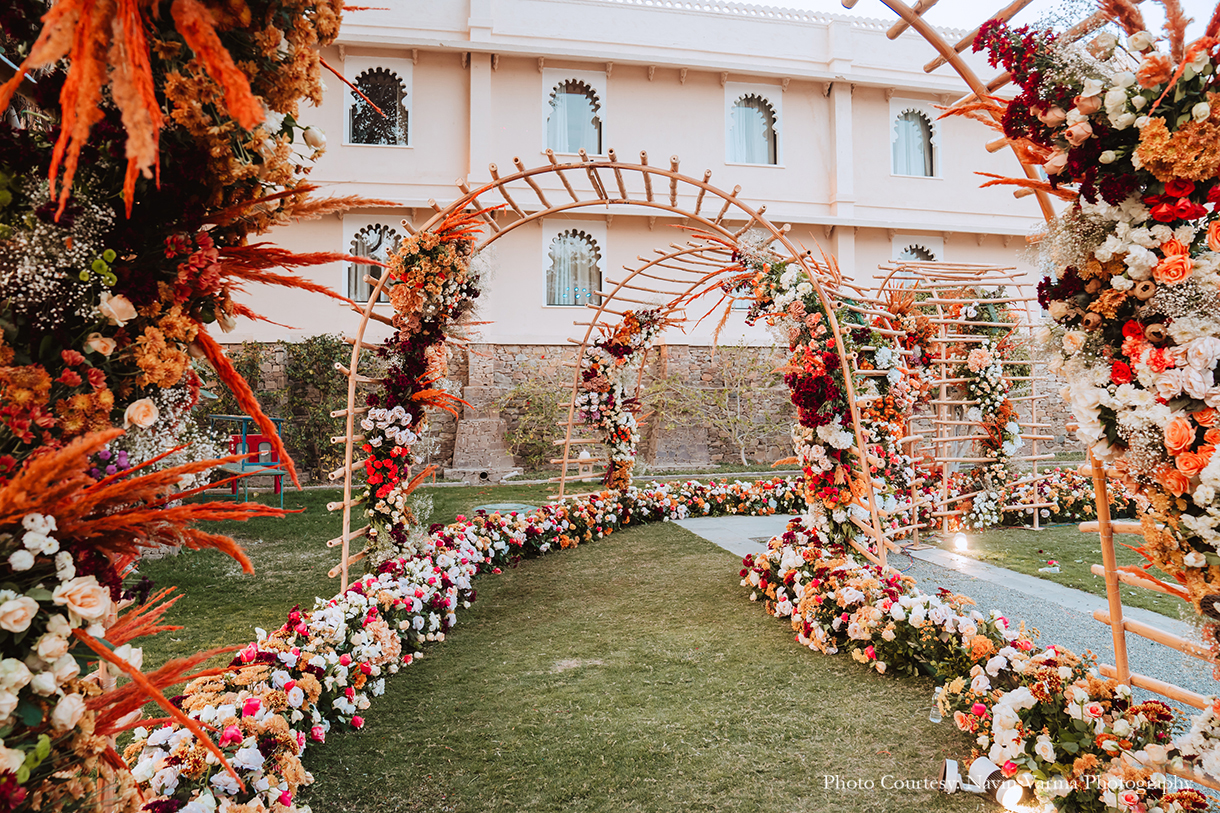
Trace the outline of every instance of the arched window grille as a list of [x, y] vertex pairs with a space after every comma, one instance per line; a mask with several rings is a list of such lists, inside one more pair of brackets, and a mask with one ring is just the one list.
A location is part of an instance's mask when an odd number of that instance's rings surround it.
[[573, 305], [596, 304], [600, 301], [596, 294], [601, 285], [600, 251], [595, 241], [586, 233], [574, 229], [562, 232], [552, 240], [549, 251], [550, 263], [547, 273], [547, 305]]
[[931, 177], [935, 176], [933, 126], [929, 118], [921, 112], [914, 110], [908, 110], [896, 117], [893, 132], [893, 174], [901, 175]]
[[397, 145], [404, 146], [408, 144], [408, 111], [406, 102], [407, 96], [404, 84], [397, 74], [385, 68], [372, 68], [361, 73], [353, 83], [381, 111], [381, 115], [357, 94], [353, 93], [350, 111], [350, 122], [351, 144]]
[[[360, 229], [350, 243], [350, 254], [386, 262], [398, 246], [401, 238], [395, 230], [382, 224], [373, 224]], [[353, 263], [348, 266], [348, 297], [354, 301], [364, 302], [368, 300], [374, 284], [365, 281], [365, 275], [379, 280], [384, 269], [378, 265]], [[378, 301], [389, 301], [384, 290]]]
[[753, 94], [749, 94], [737, 99], [730, 112], [729, 143], [728, 153], [730, 162], [738, 163], [774, 165], [778, 163], [778, 137], [777, 118], [774, 108], [764, 97]]
[[933, 253], [928, 249], [922, 246], [912, 244], [904, 247], [897, 257], [897, 262], [934, 262], [938, 260]]
[[550, 110], [547, 121], [547, 146], [557, 153], [578, 153], [582, 148], [590, 155], [602, 154], [602, 122], [600, 116], [600, 103], [594, 90], [584, 83], [576, 80], [568, 80], [557, 85], [551, 93]]

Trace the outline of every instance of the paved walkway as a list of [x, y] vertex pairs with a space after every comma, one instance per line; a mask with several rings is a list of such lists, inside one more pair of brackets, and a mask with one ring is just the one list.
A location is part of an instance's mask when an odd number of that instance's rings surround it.
[[[1078, 652], [1091, 650], [1102, 663], [1114, 663], [1110, 628], [1092, 619], [1092, 610], [1106, 608], [1105, 598], [998, 567], [938, 548], [911, 552], [909, 564], [907, 556], [892, 556], [890, 563], [917, 579], [925, 593], [941, 587], [972, 597], [983, 613], [996, 608], [1015, 623], [1023, 620], [1040, 632], [1043, 645], [1058, 643]], [[1206, 663], [1130, 633], [1126, 639], [1131, 670], [1187, 687], [1206, 695], [1220, 692]], [[790, 514], [764, 517], [693, 518], [675, 523], [740, 557], [765, 550], [768, 538], [782, 532], [791, 518]], [[1145, 622], [1197, 642], [1200, 637], [1191, 624], [1139, 608], [1124, 607], [1125, 617]]]

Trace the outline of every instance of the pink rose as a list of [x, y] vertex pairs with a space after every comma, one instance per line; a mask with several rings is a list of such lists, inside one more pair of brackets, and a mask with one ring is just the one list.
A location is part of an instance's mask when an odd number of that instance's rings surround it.
[[1095, 701], [1084, 704], [1083, 713], [1091, 719], [1100, 719], [1104, 714], [1104, 709], [1101, 703]]
[[984, 704], [980, 703], [974, 703], [971, 708], [971, 712], [976, 716], [980, 717], [986, 714], [987, 708]]
[[230, 725], [225, 728], [219, 741], [219, 746], [223, 747], [230, 744], [238, 744], [244, 741], [244, 737], [240, 729], [235, 725]]
[[291, 806], [292, 802], [292, 796], [289, 791], [285, 790], [280, 795], [278, 800], [280, 804], [286, 807]]
[[252, 716], [258, 713], [261, 707], [261, 702], [259, 698], [255, 697], [250, 697], [244, 702], [242, 710], [242, 716]]
[[1006, 778], [1010, 778], [1016, 775], [1020, 767], [1013, 761], [1009, 760], [1004, 763], [1001, 769], [1003, 774]]
[[1118, 801], [1124, 808], [1134, 809], [1141, 805], [1141, 801], [1139, 792], [1133, 789], [1122, 790], [1118, 795]]
[[365, 722], [362, 717], [357, 715], [352, 717], [351, 723], [353, 727], [359, 729], [363, 727]]
[[310, 737], [315, 741], [321, 743], [325, 743], [326, 734], [324, 728], [321, 726], [312, 726], [310, 733]]
[[1084, 143], [1093, 136], [1093, 129], [1091, 125], [1088, 121], [1082, 121], [1071, 126], [1065, 131], [1065, 136], [1072, 146], [1079, 146]]
[[124, 415], [124, 429], [133, 424], [141, 428], [147, 428], [153, 425], [159, 417], [159, 410], [155, 403], [149, 398], [144, 398], [131, 403], [127, 408]]
[[1066, 153], [1059, 150], [1054, 150], [1043, 166], [1044, 170], [1050, 175], [1056, 175], [1062, 172], [1066, 168], [1068, 157]]
[[339, 661], [340, 664], [345, 667], [351, 664], [352, 661], [351, 656], [345, 653], [340, 656]]
[[86, 338], [85, 346], [88, 351], [98, 353], [109, 357], [117, 347], [117, 342], [112, 338], [106, 337], [96, 331], [89, 334]]
[[111, 608], [110, 592], [107, 588], [99, 584], [95, 576], [77, 577], [56, 587], [53, 593], [53, 603], [66, 607], [73, 613], [83, 619], [90, 621], [99, 621], [107, 615]]
[[1079, 113], [1086, 116], [1092, 115], [1100, 110], [1103, 103], [1101, 97], [1096, 94], [1091, 96], [1079, 96], [1074, 99], [1074, 104]]

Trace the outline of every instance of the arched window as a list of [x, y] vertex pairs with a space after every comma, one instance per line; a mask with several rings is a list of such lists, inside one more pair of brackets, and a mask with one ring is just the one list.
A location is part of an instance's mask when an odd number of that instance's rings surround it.
[[897, 262], [935, 262], [937, 258], [930, 250], [923, 246], [911, 244], [904, 247], [897, 257]]
[[[404, 146], [408, 144], [408, 118], [407, 95], [404, 84], [397, 74], [385, 68], [372, 68], [362, 72], [353, 83], [369, 100], [363, 98], [352, 92], [352, 105], [350, 109], [350, 142], [356, 144], [395, 145]], [[380, 114], [370, 105], [369, 101], [379, 109]]]
[[893, 174], [900, 175], [934, 177], [935, 173], [934, 158], [933, 127], [929, 118], [922, 112], [915, 110], [908, 110], [898, 115], [895, 121], [893, 135]]
[[774, 108], [763, 96], [752, 94], [747, 94], [738, 99], [731, 108], [728, 138], [728, 156], [730, 162], [737, 163], [777, 165], [778, 161], [778, 138], [777, 119]]
[[[350, 243], [350, 254], [386, 262], [397, 248], [401, 238], [395, 230], [382, 224], [373, 224], [360, 229]], [[351, 263], [348, 268], [348, 277], [347, 294], [350, 299], [361, 302], [367, 301], [374, 285], [365, 281], [365, 275], [379, 280], [384, 269], [376, 265]], [[378, 301], [388, 301], [388, 297], [383, 292]]]
[[582, 148], [590, 155], [600, 155], [602, 148], [602, 122], [599, 114], [600, 104], [595, 91], [586, 84], [576, 80], [568, 80], [557, 85], [551, 93], [550, 104], [551, 109], [547, 119], [547, 146], [557, 153], [578, 153]]
[[576, 230], [568, 230], [561, 233], [552, 240], [549, 251], [550, 263], [547, 273], [547, 305], [583, 305], [587, 303], [597, 304], [600, 298], [595, 294], [601, 287], [600, 251], [595, 241], [586, 233]]

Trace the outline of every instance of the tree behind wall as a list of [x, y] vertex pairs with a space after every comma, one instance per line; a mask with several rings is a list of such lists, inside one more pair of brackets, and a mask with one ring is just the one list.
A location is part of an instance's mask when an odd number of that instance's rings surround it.
[[735, 451], [742, 465], [750, 465], [746, 452], [761, 440], [768, 443], [783, 443], [789, 434], [791, 420], [786, 409], [781, 408], [786, 402], [782, 377], [775, 371], [784, 361], [776, 349], [736, 344], [717, 347], [712, 363], [699, 380], [689, 381], [678, 375], [669, 375], [658, 379], [649, 389], [645, 397], [649, 407], [657, 413], [660, 423], [670, 429], [687, 422], [697, 423], [717, 434]]

